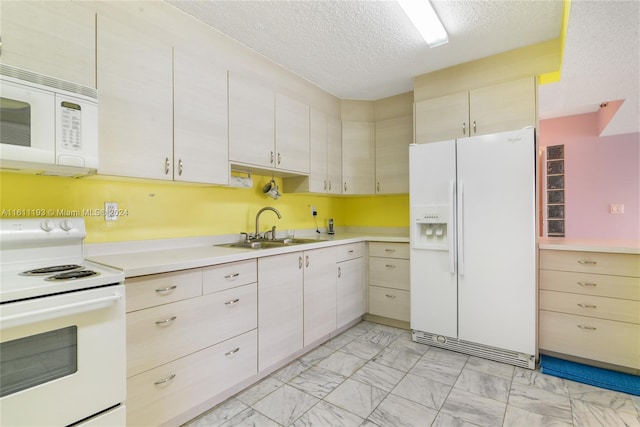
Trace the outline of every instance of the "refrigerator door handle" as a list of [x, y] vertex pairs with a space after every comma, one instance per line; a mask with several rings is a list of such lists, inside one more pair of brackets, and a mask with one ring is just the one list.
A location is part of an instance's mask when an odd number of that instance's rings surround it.
[[464, 221], [465, 217], [464, 212], [464, 182], [459, 181], [459, 204], [460, 208], [458, 220], [459, 222], [459, 226], [457, 230], [459, 234], [459, 242], [458, 267], [460, 276], [465, 274], [464, 255], [464, 230], [465, 226]]
[[455, 254], [455, 235], [454, 231], [456, 202], [455, 188], [455, 184], [454, 180], [449, 180], [449, 208], [448, 231], [447, 229], [449, 243], [448, 247], [449, 253], [449, 266], [451, 275], [456, 273]]

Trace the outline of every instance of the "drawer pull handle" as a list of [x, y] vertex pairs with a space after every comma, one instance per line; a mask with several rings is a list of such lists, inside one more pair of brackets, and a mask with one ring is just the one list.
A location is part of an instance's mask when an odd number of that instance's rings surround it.
[[157, 381], [154, 382], [155, 385], [161, 385], [171, 381], [176, 377], [176, 374], [173, 374], [161, 380]]
[[387, 248], [386, 250], [385, 248], [385, 252], [391, 253], [395, 252], [395, 249], [391, 249]]
[[338, 278], [342, 277], [341, 276], [342, 271], [341, 273], [341, 267], [338, 267]]
[[350, 254], [354, 253], [354, 252], [353, 248], [352, 250], [349, 250], [348, 253]]
[[385, 294], [386, 297], [394, 299], [397, 297], [395, 295]]
[[588, 304], [578, 303], [577, 305], [582, 308], [592, 308], [594, 309], [598, 307], [596, 305]]
[[158, 325], [162, 325], [167, 324], [176, 320], [177, 316], [172, 316], [172, 317], [160, 321], [156, 321], [155, 324]]
[[597, 328], [592, 326], [582, 325], [578, 325], [577, 324], [578, 328], [585, 330], [596, 330]]
[[229, 306], [233, 306], [239, 302], [240, 300], [241, 299], [238, 298], [225, 302], [225, 305]]
[[225, 353], [225, 356], [231, 356], [237, 353], [240, 349], [239, 347], [237, 348], [235, 348], [235, 349]]
[[577, 282], [578, 285], [585, 287], [596, 287], [597, 285], [596, 283], [590, 282]]
[[234, 279], [240, 275], [240, 273], [231, 273], [233, 274], [229, 274], [223, 277], [225, 277], [225, 279]]
[[577, 262], [582, 265], [596, 265], [597, 263], [596, 261], [588, 260], [578, 260]]
[[161, 293], [168, 292], [175, 290], [177, 287], [177, 285], [173, 285], [171, 286], [167, 286], [169, 287], [155, 289], [156, 294], [157, 293]]
[[389, 268], [396, 268], [396, 265], [392, 264], [386, 264], [386, 267]]

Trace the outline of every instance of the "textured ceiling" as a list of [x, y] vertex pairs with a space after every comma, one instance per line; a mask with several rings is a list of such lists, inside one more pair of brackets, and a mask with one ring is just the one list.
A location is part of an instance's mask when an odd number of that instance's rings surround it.
[[[174, 5], [341, 99], [373, 100], [413, 90], [413, 76], [559, 37], [563, 2], [559, 0], [431, 0], [449, 35], [449, 43], [432, 49], [425, 44], [395, 1], [281, 1], [166, 0]], [[605, 135], [640, 131], [638, 73], [640, 59], [639, 36], [640, 1], [598, 1], [572, 0], [561, 82], [540, 86], [540, 117], [547, 118], [595, 111], [600, 103], [618, 99], [627, 99], [607, 128]]]

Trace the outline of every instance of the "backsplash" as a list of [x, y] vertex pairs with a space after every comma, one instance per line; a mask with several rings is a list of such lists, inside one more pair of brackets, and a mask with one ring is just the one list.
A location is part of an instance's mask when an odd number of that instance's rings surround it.
[[[408, 195], [356, 197], [328, 196], [313, 194], [285, 194], [277, 201], [262, 194], [262, 187], [272, 178], [254, 175], [252, 189], [202, 186], [169, 182], [138, 180], [99, 176], [79, 179], [0, 173], [0, 208], [2, 217], [57, 217], [80, 216], [85, 218], [87, 233], [86, 243], [93, 243], [185, 237], [237, 233], [255, 229], [255, 213], [264, 206], [273, 206], [281, 212], [282, 220], [264, 214], [261, 221], [263, 230], [274, 224], [281, 230], [315, 228], [315, 222], [310, 213], [311, 204], [316, 208], [319, 228], [325, 227], [328, 218], [333, 218], [336, 226], [408, 227]], [[105, 221], [103, 214], [105, 201], [117, 202], [121, 215], [117, 221]], [[281, 180], [276, 178], [277, 185], [282, 186]]]

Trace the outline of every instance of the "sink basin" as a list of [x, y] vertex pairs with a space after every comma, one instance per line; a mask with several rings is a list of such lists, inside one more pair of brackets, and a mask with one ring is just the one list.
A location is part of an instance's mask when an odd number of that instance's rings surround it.
[[255, 249], [261, 249], [276, 248], [295, 245], [313, 243], [327, 241], [323, 239], [285, 238], [284, 239], [266, 240], [259, 240], [248, 242], [239, 242], [216, 245], [218, 246], [234, 248]]

